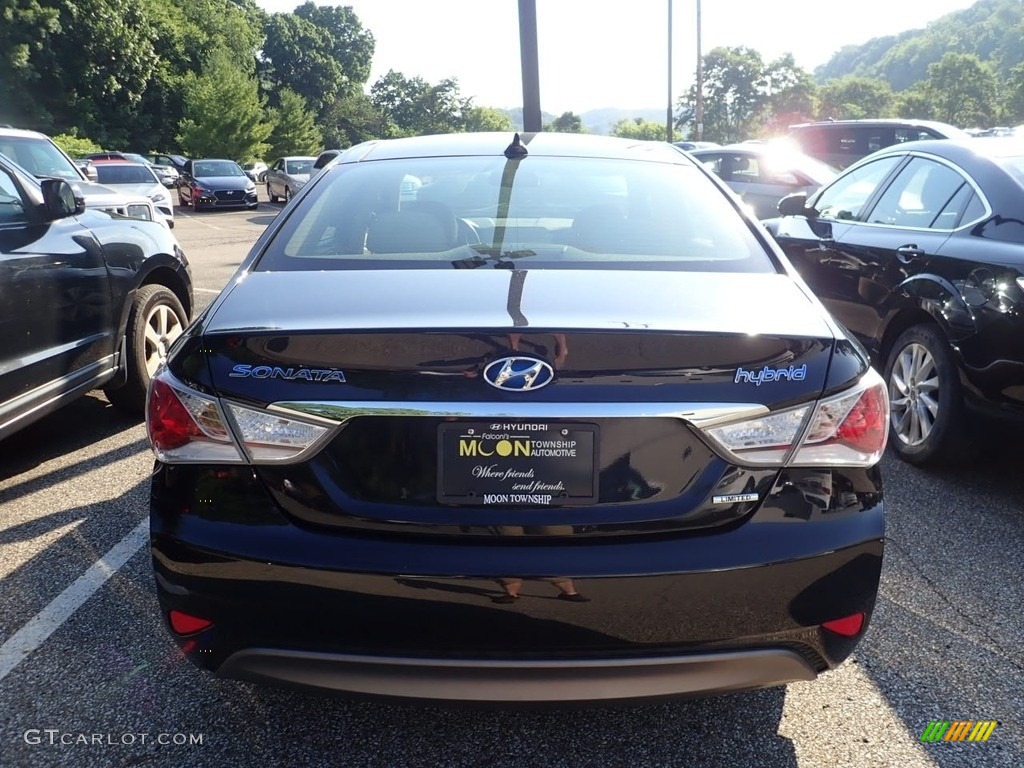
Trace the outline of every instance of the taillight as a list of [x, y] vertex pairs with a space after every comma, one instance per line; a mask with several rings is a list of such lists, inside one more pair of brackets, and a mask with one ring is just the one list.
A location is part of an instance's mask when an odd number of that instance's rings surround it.
[[154, 378], [150, 388], [147, 410], [147, 426], [152, 446], [157, 458], [164, 463], [268, 463], [296, 460], [328, 439], [338, 423], [314, 417], [291, 418], [291, 414], [254, 408], [218, 399], [196, 391], [176, 380], [165, 368]]
[[154, 452], [159, 460], [165, 463], [207, 462], [214, 463], [244, 463], [243, 458], [230, 435], [217, 401], [207, 396], [172, 384], [170, 375], [165, 369], [152, 380], [147, 407], [147, 428]]
[[883, 380], [872, 368], [853, 388], [817, 402], [734, 423], [706, 429], [704, 433], [738, 462], [748, 465], [835, 466], [872, 466], [880, 460], [887, 441], [889, 408], [887, 392]]
[[853, 389], [819, 402], [803, 439], [790, 464], [798, 466], [828, 465], [871, 466], [880, 460], [887, 441], [889, 410], [888, 394], [883, 380], [873, 369], [869, 371]]

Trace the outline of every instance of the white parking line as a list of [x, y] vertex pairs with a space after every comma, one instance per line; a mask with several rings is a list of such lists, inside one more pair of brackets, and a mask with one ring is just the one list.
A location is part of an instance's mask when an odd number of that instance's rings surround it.
[[41, 611], [0, 646], [0, 680], [38, 648], [78, 609], [144, 545], [148, 538], [149, 522], [147, 517]]
[[217, 294], [221, 293], [221, 289], [211, 289], [196, 287], [192, 290], [200, 292]]

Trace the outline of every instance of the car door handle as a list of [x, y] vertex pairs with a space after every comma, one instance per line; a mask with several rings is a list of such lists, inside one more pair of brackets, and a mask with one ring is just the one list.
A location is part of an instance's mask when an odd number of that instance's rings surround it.
[[822, 251], [828, 251], [832, 250], [835, 244], [834, 238], [830, 236], [819, 238], [818, 248]]
[[897, 248], [897, 259], [904, 264], [908, 264], [915, 259], [924, 255], [924, 251], [914, 244], [909, 244]]

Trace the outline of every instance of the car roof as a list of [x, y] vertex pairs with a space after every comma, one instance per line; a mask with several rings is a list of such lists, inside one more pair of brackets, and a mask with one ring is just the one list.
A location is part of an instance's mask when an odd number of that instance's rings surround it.
[[987, 159], [994, 162], [1001, 158], [1016, 157], [1024, 157], [1024, 138], [1007, 136], [1005, 137], [975, 138], [933, 139], [901, 143], [888, 146], [868, 156], [865, 160], [884, 155], [917, 152], [932, 154], [958, 164], [962, 164], [980, 159]]
[[23, 129], [11, 128], [4, 128], [0, 127], [0, 134], [8, 136], [16, 136], [48, 139], [51, 138], [45, 134], [35, 131]]
[[[515, 132], [503, 132], [442, 134], [365, 142], [348, 150], [343, 154], [344, 162], [419, 157], [461, 156], [501, 156], [514, 140]], [[641, 159], [679, 164], [690, 163], [685, 154], [667, 142], [638, 140], [586, 134], [541, 132], [518, 134], [529, 155], [555, 156], [596, 157], [611, 159]]]
[[927, 128], [956, 137], [967, 135], [964, 131], [950, 124], [938, 121], [911, 119], [889, 118], [872, 119], [828, 120], [794, 124], [789, 126], [790, 131], [812, 128], [823, 128], [836, 127], [836, 128], [861, 126], [868, 127], [920, 127]]

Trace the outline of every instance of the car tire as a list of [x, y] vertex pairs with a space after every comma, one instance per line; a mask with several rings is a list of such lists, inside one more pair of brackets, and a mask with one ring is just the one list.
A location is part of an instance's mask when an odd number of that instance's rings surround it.
[[271, 203], [276, 203], [278, 200], [277, 196], [272, 193], [271, 186], [269, 181], [266, 186], [268, 198]]
[[197, 198], [193, 194], [192, 201], [192, 208], [194, 213], [200, 213], [201, 207]]
[[960, 378], [948, 343], [940, 329], [934, 325], [921, 324], [910, 327], [897, 338], [887, 357], [884, 375], [890, 399], [890, 435], [889, 444], [902, 459], [916, 465], [937, 465], [948, 464], [966, 457], [970, 449]]
[[286, 186], [284, 192], [284, 202], [286, 203], [290, 202], [292, 196], [291, 193], [290, 187]]
[[185, 207], [188, 205], [187, 204], [182, 194], [179, 189], [178, 194], [179, 207]]
[[134, 295], [126, 331], [126, 359], [123, 363], [127, 370], [127, 377], [124, 385], [108, 391], [107, 396], [111, 403], [120, 408], [136, 413], [144, 411], [148, 387], [153, 374], [166, 357], [168, 349], [188, 324], [188, 318], [180, 301], [172, 291], [161, 285], [143, 285]]

